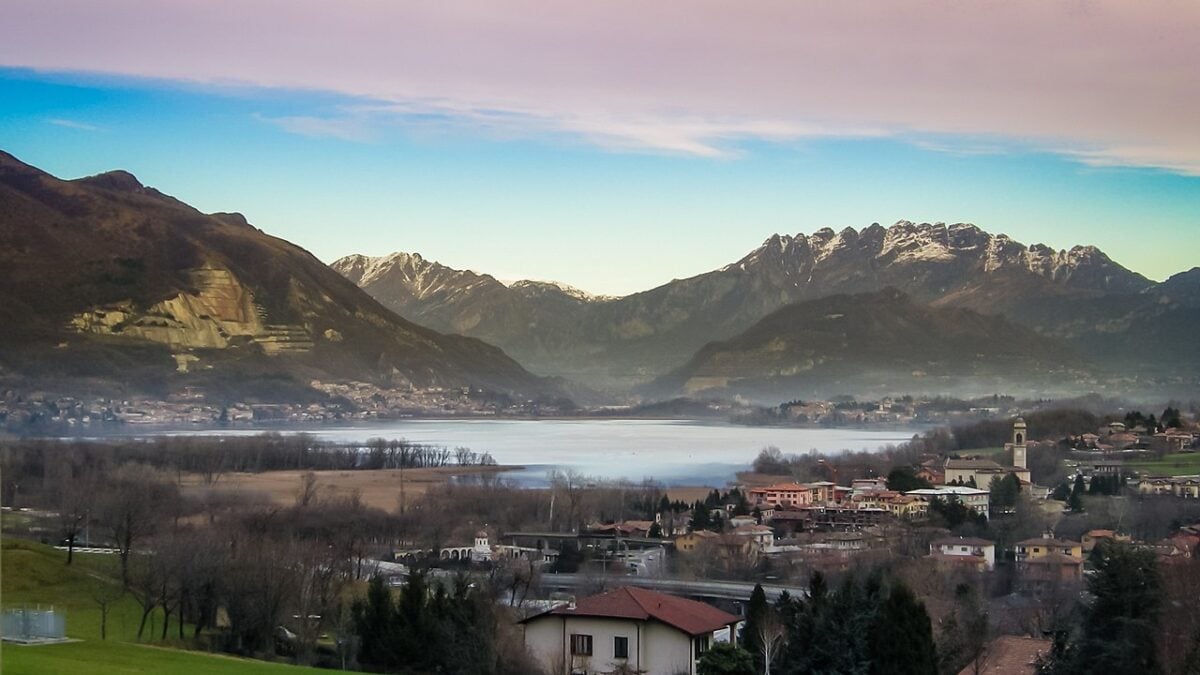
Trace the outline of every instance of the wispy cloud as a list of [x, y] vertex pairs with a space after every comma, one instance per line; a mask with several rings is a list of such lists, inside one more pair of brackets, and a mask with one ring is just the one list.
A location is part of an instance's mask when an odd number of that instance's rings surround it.
[[1019, 0], [1001, 3], [892, 0], [845, 2], [666, 0], [648, 6], [639, 0], [548, 4], [540, 0], [458, 0], [440, 3], [296, 0], [282, 13], [276, 0], [245, 0], [216, 12], [204, 2], [8, 0], [0, 6], [0, 64], [55, 70], [79, 70], [203, 83], [235, 83], [336, 93], [393, 108], [386, 115], [272, 118], [273, 123], [295, 133], [357, 141], [370, 140], [382, 121], [432, 131], [453, 126], [481, 134], [563, 134], [608, 148], [722, 157], [737, 154], [740, 141], [885, 133], [906, 140], [966, 138], [985, 138], [1063, 154], [1087, 163], [1150, 166], [1183, 173], [1200, 173], [1200, 140], [1193, 117], [1200, 104], [1200, 2], [1101, 0], [1065, 3]]
[[73, 129], [85, 131], [99, 131], [102, 129], [95, 125], [69, 119], [61, 118], [52, 118], [46, 120], [47, 124]]
[[287, 132], [313, 138], [329, 138], [362, 143], [372, 141], [375, 137], [368, 119], [360, 115], [335, 117], [305, 116], [287, 116], [273, 117], [257, 114], [256, 119], [273, 125]]

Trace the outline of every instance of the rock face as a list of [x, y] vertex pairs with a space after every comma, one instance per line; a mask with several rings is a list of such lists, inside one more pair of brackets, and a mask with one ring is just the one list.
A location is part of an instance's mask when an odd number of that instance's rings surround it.
[[203, 376], [204, 383], [234, 391], [245, 382], [293, 392], [313, 380], [353, 379], [391, 386], [475, 388], [528, 399], [560, 395], [559, 385], [530, 374], [501, 351], [478, 340], [440, 333], [400, 318], [304, 250], [253, 228], [240, 214], [204, 214], [141, 183], [124, 171], [71, 181], [57, 179], [0, 152], [0, 266], [7, 271], [0, 280], [0, 374], [28, 381], [53, 376], [56, 382], [86, 381], [157, 390]]
[[[455, 330], [495, 342], [536, 372], [564, 376], [593, 386], [618, 390], [642, 384], [683, 364], [705, 343], [735, 336], [766, 315], [786, 305], [833, 295], [876, 292], [891, 286], [916, 302], [1001, 315], [1016, 323], [1071, 342], [1082, 352], [1137, 368], [1163, 365], [1156, 354], [1143, 353], [1135, 346], [1143, 327], [1175, 335], [1165, 315], [1190, 326], [1200, 322], [1184, 300], [1194, 283], [1181, 277], [1164, 305], [1159, 285], [1120, 266], [1093, 246], [1054, 250], [1042, 245], [1026, 246], [1002, 234], [990, 234], [971, 224], [916, 223], [901, 221], [890, 227], [823, 229], [810, 234], [774, 235], [738, 261], [720, 269], [621, 298], [595, 298], [552, 291], [541, 295], [520, 292], [519, 283], [507, 287], [487, 275], [454, 270], [406, 253], [377, 259], [354, 256], [335, 262], [335, 268], [403, 316], [441, 330]], [[1170, 336], [1163, 344], [1176, 345], [1179, 339]]]
[[268, 325], [264, 323], [265, 310], [255, 302], [253, 294], [229, 270], [215, 267], [205, 267], [184, 271], [192, 288], [144, 309], [137, 309], [130, 300], [80, 312], [70, 320], [70, 326], [79, 332], [138, 339], [161, 343], [176, 349], [224, 349], [239, 340], [259, 345], [267, 355], [310, 351], [315, 344], [303, 325]]
[[788, 305], [768, 315], [737, 336], [703, 346], [686, 364], [643, 388], [654, 397], [688, 396], [742, 396], [773, 404], [790, 397], [828, 397], [843, 394], [878, 396], [899, 392], [977, 395], [1018, 389], [1028, 393], [1069, 391], [1088, 375], [1086, 362], [1058, 339], [1046, 337], [997, 316], [987, 316], [962, 308], [937, 308], [917, 303], [893, 288], [874, 293], [839, 295]]

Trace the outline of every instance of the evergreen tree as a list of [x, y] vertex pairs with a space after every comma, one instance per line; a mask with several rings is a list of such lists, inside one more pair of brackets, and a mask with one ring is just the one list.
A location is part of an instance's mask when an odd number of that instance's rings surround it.
[[755, 667], [761, 671], [763, 667], [759, 639], [760, 627], [770, 609], [766, 596], [761, 584], [756, 584], [749, 599], [746, 610], [746, 619], [742, 629], [740, 642], [754, 657]]
[[1020, 489], [1020, 482], [1014, 473], [1008, 473], [1003, 478], [994, 477], [989, 486], [991, 507], [995, 510], [1004, 511], [1015, 506], [1019, 497]]
[[1073, 639], [1059, 638], [1050, 658], [1039, 668], [1045, 675], [1081, 675], [1094, 672], [1113, 673], [1162, 673], [1157, 656], [1156, 642], [1159, 613], [1162, 601], [1162, 589], [1155, 556], [1152, 550], [1121, 543], [1107, 543], [1100, 547], [1101, 553], [1093, 558], [1095, 569], [1087, 584], [1093, 600], [1086, 610], [1082, 627]]
[[376, 575], [369, 582], [366, 599], [356, 601], [352, 608], [352, 616], [360, 643], [360, 657], [363, 662], [388, 667], [397, 662], [396, 655], [392, 652], [391, 636], [395, 618], [395, 611], [390, 592], [381, 577]]
[[698, 675], [756, 675], [752, 655], [746, 650], [727, 642], [715, 643], [700, 659], [697, 668]]
[[930, 620], [924, 606], [906, 585], [898, 581], [893, 583], [878, 613], [871, 630], [871, 673], [878, 675], [937, 675], [937, 659]]
[[1068, 501], [1071, 493], [1071, 485], [1066, 481], [1064, 481], [1057, 486], [1056, 486], [1050, 497], [1051, 499], [1064, 502]]
[[900, 492], [906, 492], [912, 490], [932, 487], [929, 482], [918, 477], [913, 469], [908, 466], [900, 466], [892, 469], [887, 476], [887, 489]]
[[1182, 425], [1181, 414], [1179, 409], [1168, 406], [1163, 412], [1160, 418], [1161, 424], [1164, 428], [1180, 428]]
[[1074, 485], [1068, 500], [1068, 507], [1073, 512], [1082, 512], [1084, 509], [1082, 497], [1086, 490], [1086, 486], [1082, 474], [1080, 474], [1075, 477]]

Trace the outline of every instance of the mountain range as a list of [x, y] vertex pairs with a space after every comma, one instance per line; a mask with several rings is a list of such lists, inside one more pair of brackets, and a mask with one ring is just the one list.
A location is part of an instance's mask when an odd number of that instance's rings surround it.
[[526, 280], [504, 283], [487, 274], [453, 269], [410, 252], [374, 257], [353, 254], [326, 266], [305, 250], [256, 229], [239, 213], [203, 213], [119, 170], [76, 180], [60, 180], [0, 151], [0, 377], [0, 384], [64, 391], [144, 392], [165, 395], [192, 386], [220, 398], [293, 400], [313, 396], [312, 381], [359, 381], [400, 389], [468, 388], [522, 400], [573, 397], [598, 401], [630, 396], [747, 395], [761, 400], [818, 394], [917, 391], [953, 392], [964, 386], [1061, 392], [1160, 385], [1192, 392], [1200, 376], [1200, 267], [1156, 283], [1123, 267], [1093, 246], [1056, 250], [1040, 245], [1028, 246], [969, 224], [911, 223], [771, 237], [739, 260], [716, 270], [623, 297], [594, 296], [563, 284]]
[[128, 172], [115, 171], [77, 180], [60, 180], [0, 151], [0, 298], [0, 382], [78, 392], [88, 390], [165, 394], [189, 386], [204, 388], [218, 396], [285, 399], [311, 396], [311, 380], [357, 380], [394, 388], [476, 387], [508, 396], [549, 397], [562, 395], [559, 383], [533, 375], [497, 348], [473, 338], [441, 333], [401, 318], [300, 247], [257, 230], [238, 213], [205, 214], [140, 182]]
[[724, 397], [736, 395], [760, 401], [780, 401], [798, 398], [826, 399], [850, 392], [877, 398], [903, 391], [917, 393], [954, 393], [967, 396], [981, 396], [1000, 391], [1020, 391], [1030, 395], [1063, 390], [1061, 382], [1078, 382], [1089, 377], [1087, 361], [1063, 342], [997, 316], [957, 307], [938, 307], [918, 303], [894, 288], [851, 295], [839, 294], [783, 306], [728, 340], [708, 343], [679, 368], [638, 389], [649, 398], [698, 395]]
[[808, 235], [774, 235], [736, 262], [716, 270], [620, 298], [597, 297], [542, 283], [537, 294], [528, 292], [533, 281], [505, 285], [489, 275], [454, 270], [412, 254], [399, 253], [383, 257], [347, 256], [331, 265], [400, 314], [440, 330], [457, 331], [495, 343], [536, 373], [566, 377], [597, 388], [620, 391], [642, 386], [685, 365], [706, 343], [732, 339], [772, 312], [791, 304], [837, 295], [871, 293], [894, 287], [913, 303], [999, 316], [1053, 340], [1096, 368], [1160, 377], [1194, 377], [1200, 370], [1200, 356], [1192, 337], [1200, 327], [1200, 267], [1157, 283], [1125, 268], [1091, 245], [1056, 251], [1039, 243], [1028, 247], [1002, 234], [991, 234], [972, 224], [914, 223], [903, 220], [889, 227], [822, 229]]

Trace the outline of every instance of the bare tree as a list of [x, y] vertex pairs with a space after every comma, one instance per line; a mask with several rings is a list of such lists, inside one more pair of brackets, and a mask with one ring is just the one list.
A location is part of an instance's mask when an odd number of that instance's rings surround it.
[[503, 559], [499, 564], [493, 566], [490, 574], [492, 586], [508, 595], [508, 603], [510, 607], [522, 607], [531, 590], [539, 586], [541, 577], [540, 570], [531, 560], [519, 557]]
[[559, 501], [564, 502], [567, 508], [567, 527], [569, 531], [577, 531], [580, 524], [583, 519], [583, 506], [585, 495], [584, 487], [586, 479], [583, 475], [574, 470], [569, 469], [565, 471], [552, 471], [549, 476], [552, 491]]
[[299, 507], [307, 507], [316, 499], [318, 492], [318, 478], [316, 474], [310, 471], [304, 474], [301, 479], [301, 484], [297, 492], [296, 505]]
[[128, 585], [130, 557], [135, 547], [154, 532], [163, 519], [173, 511], [178, 498], [177, 487], [163, 480], [154, 470], [139, 464], [128, 464], [120, 467], [112, 473], [99, 509], [100, 520], [109, 530], [119, 554], [123, 584]]
[[96, 483], [89, 474], [82, 476], [68, 475], [61, 479], [57, 487], [57, 516], [60, 533], [67, 546], [66, 565], [72, 564], [74, 551], [78, 537], [83, 533], [91, 518], [96, 492]]
[[347, 582], [344, 572], [345, 562], [333, 551], [317, 541], [297, 547], [294, 563], [296, 587], [293, 602], [294, 617], [299, 646], [296, 659], [302, 664], [311, 663], [316, 650], [317, 640], [325, 628], [336, 623], [340, 609], [337, 603], [338, 597]]
[[107, 622], [109, 611], [114, 603], [124, 596], [125, 589], [115, 584], [101, 580], [97, 580], [91, 585], [90, 590], [93, 601], [97, 604], [100, 610], [100, 633], [102, 641], [107, 639]]
[[772, 609], [768, 608], [757, 623], [755, 636], [758, 644], [761, 649], [764, 675], [770, 675], [772, 662], [782, 650], [786, 640], [786, 631], [776, 612]]

